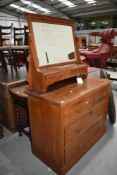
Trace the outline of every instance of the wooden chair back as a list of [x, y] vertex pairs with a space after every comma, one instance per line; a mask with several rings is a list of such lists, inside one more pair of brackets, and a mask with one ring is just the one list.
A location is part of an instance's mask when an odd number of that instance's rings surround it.
[[28, 26], [25, 25], [24, 28], [24, 45], [29, 45], [29, 33]]
[[23, 26], [23, 28], [19, 28], [15, 27], [13, 28], [14, 38], [14, 45], [23, 45], [24, 43], [24, 34], [25, 30]]
[[0, 25], [0, 46], [6, 45], [10, 45], [11, 43], [12, 38], [12, 34], [13, 24], [9, 25], [11, 26], [4, 26]]

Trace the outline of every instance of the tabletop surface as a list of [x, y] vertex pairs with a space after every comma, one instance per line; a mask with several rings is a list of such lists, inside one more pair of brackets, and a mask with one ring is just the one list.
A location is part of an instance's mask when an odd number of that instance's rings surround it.
[[14, 95], [18, 97], [27, 98], [28, 98], [28, 94], [26, 92], [27, 87], [28, 89], [28, 85], [24, 84], [26, 85], [22, 85], [15, 88], [10, 89], [10, 92]]

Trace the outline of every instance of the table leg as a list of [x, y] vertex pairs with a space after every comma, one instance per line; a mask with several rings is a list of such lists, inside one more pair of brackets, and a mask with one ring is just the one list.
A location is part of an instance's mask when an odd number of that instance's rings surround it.
[[19, 109], [19, 105], [17, 103], [15, 104], [16, 116], [17, 127], [19, 134], [19, 136], [22, 136], [22, 122]]
[[3, 129], [1, 125], [0, 126], [0, 139], [3, 138]]

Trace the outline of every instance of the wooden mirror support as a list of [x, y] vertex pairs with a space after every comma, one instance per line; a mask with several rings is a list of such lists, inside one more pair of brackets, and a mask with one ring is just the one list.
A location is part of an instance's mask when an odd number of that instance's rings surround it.
[[86, 78], [87, 76], [87, 65], [81, 62], [80, 59], [79, 53], [77, 49], [74, 30], [74, 24], [72, 20], [65, 19], [41, 15], [27, 14], [28, 19], [29, 31], [30, 34], [29, 39], [30, 51], [29, 76], [29, 85], [31, 89], [42, 92], [47, 92], [48, 86], [56, 82], [67, 79], [73, 77], [82, 76], [80, 77]]

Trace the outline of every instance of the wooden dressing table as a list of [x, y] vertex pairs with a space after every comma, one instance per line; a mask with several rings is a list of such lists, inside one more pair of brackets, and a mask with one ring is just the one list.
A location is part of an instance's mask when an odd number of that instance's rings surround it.
[[[28, 77], [29, 87], [28, 94], [29, 94], [28, 98], [30, 122], [32, 146], [32, 153], [54, 170], [58, 175], [64, 175], [97, 141], [106, 131], [106, 116], [108, 108], [108, 103], [110, 88], [110, 81], [105, 79], [87, 78], [87, 65], [81, 62], [79, 58], [79, 54], [77, 52], [73, 27], [73, 22], [70, 20], [46, 16], [28, 14], [28, 21], [30, 36], [29, 40], [30, 42], [30, 57]], [[59, 32], [59, 37], [64, 44], [64, 48], [65, 52], [68, 51], [68, 54], [74, 52], [75, 56], [74, 60], [63, 60], [61, 54], [57, 52], [57, 50], [60, 40], [52, 38], [58, 35]], [[61, 62], [55, 62], [54, 57], [52, 46], [54, 42], [53, 48], [56, 44], [56, 52], [57, 58], [60, 57]], [[76, 80], [77, 77], [83, 77], [83, 84], [78, 84]], [[49, 63], [48, 60], [47, 54], [45, 56], [45, 51], [52, 56], [52, 60], [49, 55]], [[48, 41], [48, 30], [49, 32], [49, 46], [45, 45]], [[63, 38], [65, 34], [67, 37], [62, 40], [61, 35]], [[66, 38], [70, 35], [69, 42]], [[47, 63], [45, 65], [44, 55]], [[55, 40], [59, 43], [55, 44]], [[65, 28], [66, 33], [63, 32]], [[40, 52], [43, 50], [44, 54]]]

